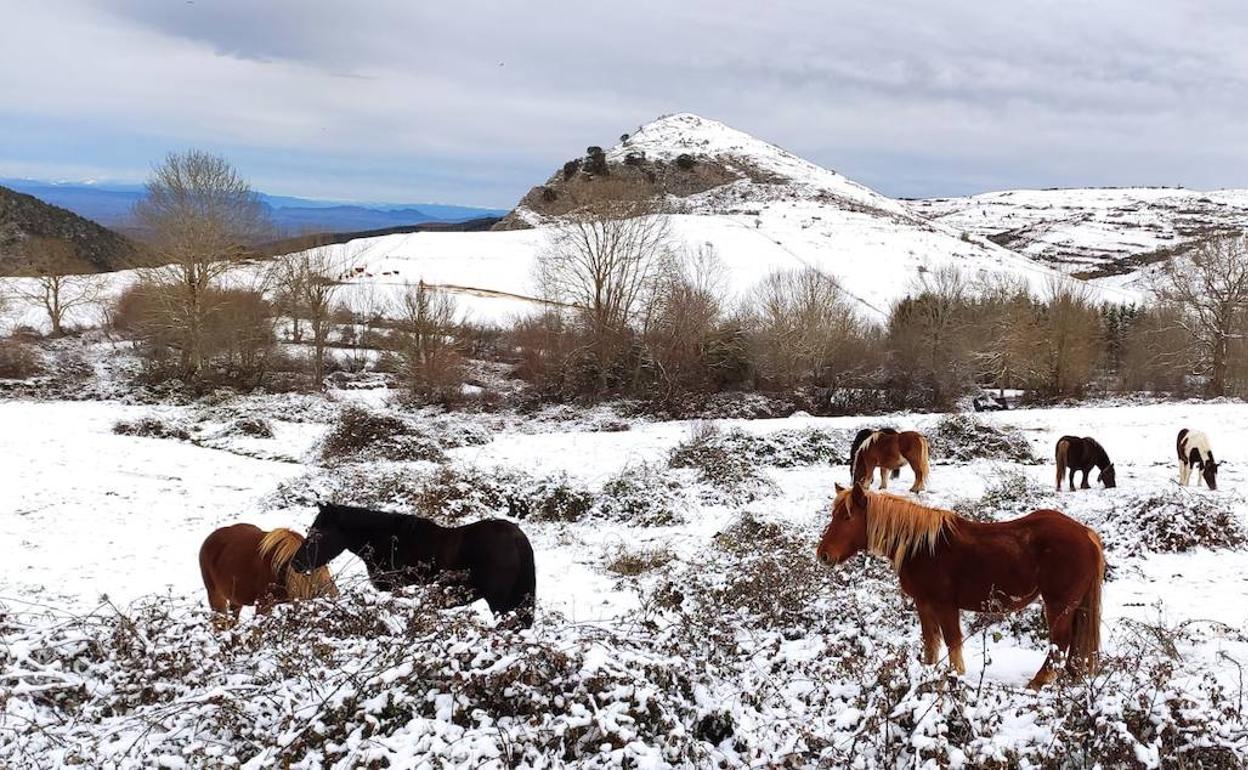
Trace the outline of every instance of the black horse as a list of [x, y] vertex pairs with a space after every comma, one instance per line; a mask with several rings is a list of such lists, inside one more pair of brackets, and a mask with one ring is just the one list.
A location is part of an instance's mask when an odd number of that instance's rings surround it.
[[[849, 457], [849, 465], [852, 473], [855, 466], [855, 460], [858, 450], [862, 443], [874, 433], [897, 434], [898, 430], [888, 427], [876, 429], [864, 428], [858, 432], [852, 442]], [[900, 468], [891, 470], [891, 478], [898, 478], [900, 474]]]
[[348, 549], [364, 562], [373, 586], [390, 592], [401, 586], [439, 582], [464, 589], [461, 605], [483, 597], [496, 615], [513, 611], [523, 627], [532, 626], [535, 606], [535, 568], [533, 550], [527, 537], [514, 523], [500, 519], [483, 520], [459, 527], [444, 527], [420, 517], [332, 504], [319, 504], [319, 512], [301, 548], [295, 554], [290, 563], [294, 569], [307, 575]]
[[1105, 449], [1094, 439], [1090, 437], [1063, 436], [1056, 444], [1056, 478], [1057, 490], [1061, 491], [1063, 478], [1069, 468], [1069, 486], [1072, 492], [1075, 488], [1075, 473], [1082, 470], [1083, 476], [1080, 489], [1089, 489], [1088, 476], [1090, 471], [1094, 466], [1100, 470], [1098, 479], [1108, 488], [1116, 487], [1116, 476], [1114, 466]]

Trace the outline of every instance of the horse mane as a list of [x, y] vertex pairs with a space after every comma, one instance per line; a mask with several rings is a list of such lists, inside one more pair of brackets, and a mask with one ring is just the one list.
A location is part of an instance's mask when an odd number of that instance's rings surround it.
[[853, 457], [851, 458], [852, 470], [852, 481], [857, 483], [860, 477], [859, 472], [860, 458], [864, 456], [864, 452], [870, 448], [884, 431], [877, 430], [872, 432], [861, 441], [853, 452]]
[[262, 537], [257, 550], [261, 557], [269, 560], [275, 577], [282, 580], [290, 599], [306, 599], [326, 595], [336, 595], [337, 591], [327, 567], [318, 568], [308, 575], [301, 575], [296, 570], [288, 569], [289, 563], [304, 542], [304, 537], [298, 533], [286, 528], [276, 528]]
[[323, 503], [321, 507], [333, 516], [333, 523], [342, 529], [363, 530], [393, 530], [401, 528], [414, 529], [414, 528], [437, 527], [436, 522], [414, 515], [329, 503]]
[[888, 558], [895, 570], [899, 570], [908, 557], [923, 550], [933, 554], [943, 532], [956, 529], [960, 517], [952, 511], [927, 507], [904, 498], [884, 493], [868, 494], [867, 538], [869, 552]]

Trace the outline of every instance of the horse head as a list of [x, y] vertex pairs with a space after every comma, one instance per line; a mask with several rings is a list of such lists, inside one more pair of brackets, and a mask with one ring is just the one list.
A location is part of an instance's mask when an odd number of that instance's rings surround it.
[[867, 547], [867, 493], [862, 485], [854, 483], [850, 489], [837, 484], [831, 518], [824, 531], [816, 553], [817, 560], [828, 566], [835, 566]]
[[307, 534], [302, 545], [290, 560], [290, 567], [300, 574], [307, 575], [324, 566], [347, 548], [347, 538], [337, 519], [337, 512], [332, 504], [318, 504], [318, 514]]
[[1203, 463], [1202, 474], [1204, 480], [1210, 490], [1217, 490], [1216, 476], [1218, 467], [1223, 463], [1216, 462], [1211, 458]]
[[1099, 476], [1099, 480], [1108, 488], [1116, 488], [1116, 472], [1113, 463], [1111, 463], [1102, 469]]

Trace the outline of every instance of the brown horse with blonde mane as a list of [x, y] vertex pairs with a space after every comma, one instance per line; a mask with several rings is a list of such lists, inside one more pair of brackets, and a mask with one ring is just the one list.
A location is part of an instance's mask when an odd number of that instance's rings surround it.
[[887, 489], [889, 475], [909, 463], [915, 474], [915, 480], [911, 488], [912, 493], [924, 490], [929, 470], [929, 450], [927, 438], [915, 431], [898, 432], [891, 430], [880, 430], [872, 433], [859, 443], [851, 458], [851, 465], [854, 483], [869, 487], [875, 469], [880, 468], [880, 489]]
[[[942, 635], [950, 662], [959, 673], [964, 673], [960, 611], [997, 612], [1021, 610], [1039, 597], [1043, 600], [1052, 645], [1066, 658], [1067, 672], [1076, 674], [1093, 672], [1099, 647], [1101, 595], [1105, 564], [1101, 540], [1093, 530], [1055, 510], [1038, 510], [1013, 521], [985, 523], [968, 520], [951, 511], [926, 507], [897, 496], [869, 492], [857, 484], [848, 490], [838, 485], [832, 515], [817, 550], [818, 561], [834, 567], [864, 549], [890, 561], [904, 592], [916, 601], [924, 644], [923, 663], [936, 664]], [[1055, 678], [1056, 653], [1051, 651], [1028, 686], [1037, 689]]]
[[288, 565], [304, 541], [303, 536], [289, 529], [279, 528], [266, 532], [253, 525], [243, 523], [217, 529], [206, 538], [199, 552], [199, 561], [209, 604], [213, 611], [224, 616], [228, 611], [236, 623], [244, 605], [255, 605], [258, 614], [266, 614], [274, 604], [323, 596], [337, 596], [338, 592], [328, 569], [323, 567], [309, 575], [302, 575]]

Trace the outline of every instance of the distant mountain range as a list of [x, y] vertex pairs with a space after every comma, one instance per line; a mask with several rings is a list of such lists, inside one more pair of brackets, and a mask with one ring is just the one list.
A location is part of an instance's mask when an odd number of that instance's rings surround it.
[[[451, 223], [505, 215], [507, 211], [501, 210], [442, 204], [354, 203], [260, 194], [260, 198], [269, 209], [274, 223], [282, 235], [296, 235], [308, 232], [330, 232], [375, 230], [438, 222]], [[37, 180], [0, 178], [0, 185], [35, 197], [111, 228], [125, 232], [130, 228], [132, 207], [143, 195], [143, 185], [77, 182], [50, 182]]]

